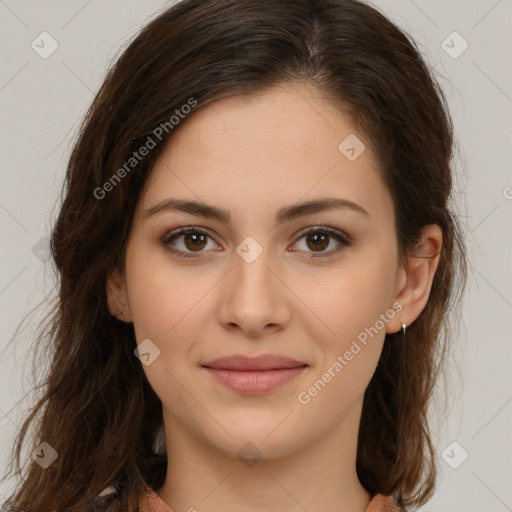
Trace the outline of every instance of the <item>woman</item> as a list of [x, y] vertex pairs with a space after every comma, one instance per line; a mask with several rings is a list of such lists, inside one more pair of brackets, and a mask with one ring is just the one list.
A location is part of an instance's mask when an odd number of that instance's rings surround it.
[[[44, 394], [23, 425], [15, 450], [20, 486], [6, 504], [13, 510], [165, 510], [334, 510], [359, 511], [408, 510], [428, 502], [435, 488], [436, 460], [426, 413], [446, 349], [447, 315], [463, 288], [465, 273], [464, 243], [448, 202], [451, 192], [452, 125], [443, 95], [411, 39], [374, 8], [356, 0], [185, 0], [166, 10], [144, 28], [110, 70], [87, 115], [69, 161], [63, 202], [51, 239], [52, 256], [60, 276], [59, 304], [40, 340], [46, 339], [53, 357]], [[22, 474], [18, 461], [24, 436], [37, 414], [42, 415], [28, 467]]]

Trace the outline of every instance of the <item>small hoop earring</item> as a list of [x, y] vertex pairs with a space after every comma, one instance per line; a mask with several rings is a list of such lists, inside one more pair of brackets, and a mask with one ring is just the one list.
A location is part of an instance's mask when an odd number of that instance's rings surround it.
[[402, 330], [404, 337], [405, 337], [407, 326], [403, 321], [401, 324]]

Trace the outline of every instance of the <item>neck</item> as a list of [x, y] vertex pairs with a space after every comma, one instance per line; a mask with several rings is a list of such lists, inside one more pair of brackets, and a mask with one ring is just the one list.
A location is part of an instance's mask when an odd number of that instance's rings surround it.
[[208, 512], [219, 512], [229, 509], [244, 512], [296, 512], [299, 507], [305, 510], [321, 510], [325, 512], [364, 512], [371, 500], [371, 496], [359, 482], [355, 468], [358, 429], [362, 402], [358, 402], [332, 430], [320, 436], [315, 442], [291, 451], [288, 455], [276, 458], [256, 458], [244, 464], [236, 455], [224, 452], [196, 437], [164, 409], [164, 421], [168, 458], [167, 474], [164, 484], [158, 491], [159, 496], [175, 511], [182, 510]]

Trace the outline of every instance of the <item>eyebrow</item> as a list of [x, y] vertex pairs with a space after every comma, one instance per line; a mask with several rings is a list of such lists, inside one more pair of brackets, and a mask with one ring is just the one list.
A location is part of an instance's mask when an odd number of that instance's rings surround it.
[[[349, 209], [369, 217], [369, 213], [360, 205], [350, 200], [341, 198], [325, 197], [284, 207], [278, 210], [276, 217], [276, 223], [283, 223], [307, 215], [321, 212], [333, 209]], [[144, 217], [148, 218], [160, 213], [168, 211], [179, 211], [206, 218], [217, 220], [226, 224], [230, 224], [231, 216], [228, 210], [223, 209], [197, 201], [172, 198], [169, 198], [162, 201], [150, 208], [144, 213]]]

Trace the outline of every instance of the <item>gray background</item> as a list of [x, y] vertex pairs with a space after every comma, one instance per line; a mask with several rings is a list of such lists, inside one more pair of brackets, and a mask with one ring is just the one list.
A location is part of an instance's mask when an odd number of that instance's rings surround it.
[[[511, 92], [512, 0], [387, 0], [372, 2], [415, 38], [429, 63], [443, 76], [439, 79], [449, 99], [460, 148], [456, 158], [458, 205], [468, 242], [472, 266], [464, 305], [462, 329], [455, 334], [454, 376], [447, 390], [454, 401], [447, 420], [436, 430], [441, 472], [438, 490], [428, 505], [420, 509], [425, 512], [490, 511], [512, 511], [512, 460], [511, 311], [512, 306], [510, 217], [512, 205], [511, 146]], [[20, 335], [13, 347], [7, 350], [7, 344], [22, 318], [55, 286], [45, 250], [45, 242], [56, 216], [55, 208], [73, 136], [108, 67], [118, 53], [122, 44], [133, 37], [142, 25], [171, 4], [160, 1], [72, 1], [0, 0], [0, 56], [1, 174], [0, 213], [1, 241], [0, 297], [2, 336], [0, 351], [0, 468], [2, 472], [24, 409], [12, 407], [29, 389], [30, 356], [27, 352], [30, 330]], [[45, 30], [59, 43], [56, 51], [44, 60], [30, 45]], [[457, 31], [470, 46], [455, 59], [446, 52], [460, 52], [463, 41], [450, 34]], [[31, 321], [36, 324], [41, 311]], [[8, 493], [5, 485], [0, 495]]]

